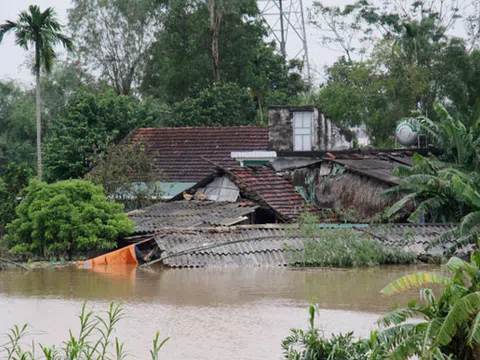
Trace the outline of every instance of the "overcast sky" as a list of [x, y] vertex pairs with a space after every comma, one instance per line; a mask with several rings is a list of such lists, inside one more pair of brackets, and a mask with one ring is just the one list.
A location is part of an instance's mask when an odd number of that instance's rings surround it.
[[[33, 78], [25, 63], [27, 52], [14, 45], [14, 36], [11, 34], [5, 37], [0, 47], [0, 80], [12, 79], [27, 85], [33, 84]], [[0, 0], [0, 22], [2, 23], [6, 20], [15, 20], [19, 12], [27, 8], [31, 4], [37, 4], [43, 9], [47, 7], [54, 7], [61, 23], [66, 24], [67, 20], [67, 9], [70, 5], [70, 0]], [[306, 28], [310, 62], [312, 67], [319, 71], [326, 65], [334, 62], [339, 53], [323, 48], [318, 41], [318, 35], [312, 27], [307, 24]], [[290, 45], [289, 52], [294, 54], [301, 44], [297, 40], [293, 35], [287, 40]], [[323, 2], [330, 5], [342, 5], [353, 2], [351, 0], [324, 0]], [[305, 11], [312, 5], [314, 0], [303, 0]]]

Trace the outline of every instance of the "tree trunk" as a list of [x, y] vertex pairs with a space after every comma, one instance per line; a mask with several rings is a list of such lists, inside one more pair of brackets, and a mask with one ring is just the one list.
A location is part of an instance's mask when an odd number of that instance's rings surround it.
[[215, 0], [208, 0], [208, 3], [210, 15], [210, 21], [211, 43], [211, 48], [213, 64], [213, 73], [214, 81], [216, 84], [219, 80], [219, 43], [218, 45], [219, 38], [219, 32], [223, 14], [220, 9], [215, 10]]
[[[38, 182], [42, 182], [43, 178], [42, 165], [42, 160], [41, 137], [42, 133], [41, 120], [41, 111], [40, 76], [40, 66], [39, 61], [35, 66], [36, 78], [36, 118], [37, 140], [37, 162]], [[38, 54], [38, 46], [36, 50], [37, 54], [37, 62], [39, 57]]]

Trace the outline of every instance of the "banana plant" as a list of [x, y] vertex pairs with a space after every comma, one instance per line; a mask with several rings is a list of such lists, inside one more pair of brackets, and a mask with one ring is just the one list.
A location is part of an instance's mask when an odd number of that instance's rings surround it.
[[[443, 268], [450, 273], [449, 277], [434, 273], [416, 273], [407, 275], [387, 285], [381, 292], [385, 295], [392, 295], [420, 288], [420, 303], [410, 302], [406, 308], [395, 309], [379, 320], [382, 329], [374, 333], [374, 337], [377, 344], [375, 352], [389, 359], [406, 359], [415, 355], [422, 360], [475, 360], [480, 359], [480, 251], [472, 254], [470, 263], [456, 257], [451, 258]], [[431, 285], [445, 286], [443, 292], [437, 300], [432, 289], [426, 288]]]

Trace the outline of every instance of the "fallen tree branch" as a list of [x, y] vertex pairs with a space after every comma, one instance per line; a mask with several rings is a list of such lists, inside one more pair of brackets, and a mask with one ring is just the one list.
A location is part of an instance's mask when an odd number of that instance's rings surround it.
[[0, 262], [2, 262], [19, 267], [27, 271], [31, 271], [29, 270], [31, 269], [23, 265], [13, 261], [3, 258], [0, 257]]

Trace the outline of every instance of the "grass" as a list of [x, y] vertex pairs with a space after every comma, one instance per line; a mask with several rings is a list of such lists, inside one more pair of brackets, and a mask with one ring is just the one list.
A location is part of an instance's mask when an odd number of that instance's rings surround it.
[[332, 230], [324, 229], [320, 230], [318, 229], [314, 234], [310, 234], [310, 239], [306, 241], [304, 248], [301, 252], [293, 251], [291, 266], [316, 267], [361, 267], [385, 265], [395, 265], [412, 264], [416, 263], [417, 259], [416, 255], [405, 251], [399, 248], [387, 247], [377, 240], [370, 238], [367, 234], [361, 233], [352, 229], [338, 229]]
[[[127, 358], [128, 354], [124, 347], [124, 343], [114, 336], [115, 328], [119, 321], [123, 319], [124, 315], [123, 309], [118, 305], [111, 303], [105, 317], [94, 315], [91, 311], [87, 313], [85, 303], [79, 316], [80, 324], [80, 330], [77, 336], [69, 330], [68, 339], [59, 346], [47, 347], [32, 341], [30, 346], [23, 348], [24, 340], [29, 334], [27, 324], [20, 327], [16, 325], [10, 329], [7, 334], [7, 342], [0, 349], [0, 358], [8, 360], [112, 360], [122, 360]], [[161, 340], [158, 332], [157, 332], [152, 344], [150, 355], [151, 360], [158, 360], [160, 351], [168, 338]]]

